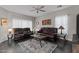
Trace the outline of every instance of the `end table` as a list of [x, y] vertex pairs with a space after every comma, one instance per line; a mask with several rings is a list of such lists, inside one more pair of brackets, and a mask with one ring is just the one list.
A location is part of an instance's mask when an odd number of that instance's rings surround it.
[[8, 44], [11, 45], [13, 37], [13, 35], [14, 34], [10, 33], [7, 35], [8, 39]]

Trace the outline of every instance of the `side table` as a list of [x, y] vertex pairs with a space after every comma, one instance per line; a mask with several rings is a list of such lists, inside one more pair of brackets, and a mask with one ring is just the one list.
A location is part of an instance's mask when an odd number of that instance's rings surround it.
[[8, 45], [11, 45], [13, 37], [13, 34], [10, 33], [7, 35], [8, 39]]
[[57, 36], [58, 38], [66, 40], [66, 38], [67, 34], [57, 34]]
[[58, 39], [58, 43], [57, 43], [60, 48], [63, 48], [65, 46], [66, 42], [67, 42], [66, 37], [67, 34], [57, 34]]

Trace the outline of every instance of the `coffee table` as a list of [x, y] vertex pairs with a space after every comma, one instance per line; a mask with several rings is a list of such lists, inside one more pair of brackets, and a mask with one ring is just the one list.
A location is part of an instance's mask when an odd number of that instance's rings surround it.
[[[45, 38], [47, 37], [39, 34], [34, 34], [30, 36], [34, 37], [34, 39], [38, 40], [40, 43], [41, 48], [42, 46], [42, 42], [41, 41]], [[47, 43], [47, 42], [46, 41], [46, 43]]]

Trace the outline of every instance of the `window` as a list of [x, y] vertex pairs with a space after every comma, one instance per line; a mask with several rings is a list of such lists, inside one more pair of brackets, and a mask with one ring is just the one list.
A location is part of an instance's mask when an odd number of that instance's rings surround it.
[[26, 28], [26, 27], [31, 29], [32, 31], [32, 20], [28, 20], [20, 19], [13, 19], [12, 23], [13, 21], [13, 26], [12, 24], [13, 27], [11, 28]]
[[[68, 33], [68, 16], [67, 15], [64, 15], [60, 16], [56, 16], [55, 19], [55, 27], [59, 28], [61, 26], [65, 27], [64, 28], [63, 33]], [[60, 33], [60, 31], [57, 32]]]

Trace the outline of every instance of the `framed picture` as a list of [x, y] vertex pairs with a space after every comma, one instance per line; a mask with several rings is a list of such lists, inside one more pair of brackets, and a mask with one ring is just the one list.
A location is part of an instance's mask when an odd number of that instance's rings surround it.
[[7, 25], [8, 21], [8, 19], [6, 18], [2, 18], [1, 21], [1, 25]]
[[1, 19], [0, 21], [0, 27], [2, 24]]
[[42, 25], [51, 25], [51, 19], [44, 19], [46, 20], [42, 20]]

